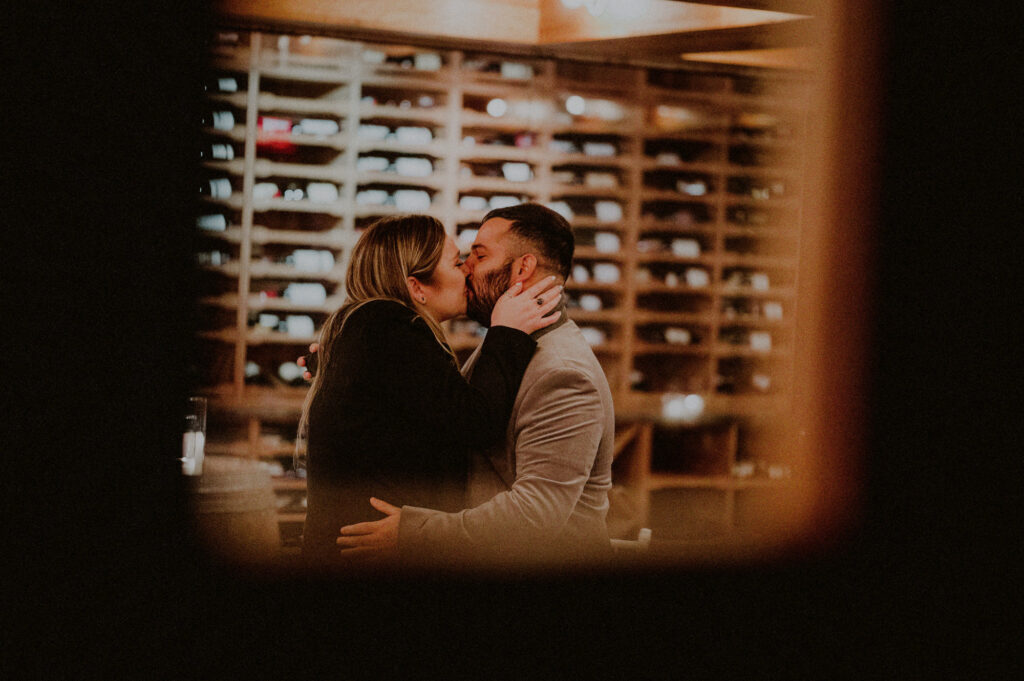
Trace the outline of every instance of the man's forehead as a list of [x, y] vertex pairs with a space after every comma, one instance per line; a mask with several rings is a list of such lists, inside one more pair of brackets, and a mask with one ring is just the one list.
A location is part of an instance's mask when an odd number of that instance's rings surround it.
[[512, 221], [502, 218], [495, 217], [488, 220], [481, 224], [474, 242], [474, 247], [479, 246], [491, 248], [497, 245], [502, 236], [507, 233], [508, 229], [512, 225]]

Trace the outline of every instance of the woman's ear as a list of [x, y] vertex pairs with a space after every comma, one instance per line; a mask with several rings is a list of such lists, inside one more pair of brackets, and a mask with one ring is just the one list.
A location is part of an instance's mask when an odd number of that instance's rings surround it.
[[407, 285], [410, 295], [415, 302], [424, 303], [426, 302], [425, 290], [421, 282], [415, 276], [409, 276], [407, 279]]
[[512, 283], [529, 280], [533, 276], [537, 269], [538, 262], [536, 256], [530, 253], [527, 253], [517, 259], [518, 261], [513, 268], [513, 272]]

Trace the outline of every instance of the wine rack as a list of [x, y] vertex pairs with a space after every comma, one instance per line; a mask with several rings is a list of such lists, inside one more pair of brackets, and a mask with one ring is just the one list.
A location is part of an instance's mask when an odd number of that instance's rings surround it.
[[[702, 73], [290, 35], [224, 30], [212, 43], [202, 152], [201, 281], [201, 388], [211, 399], [210, 450], [262, 457], [274, 466], [282, 495], [293, 496], [302, 483], [291, 468], [292, 432], [306, 388], [294, 363], [343, 299], [347, 258], [362, 229], [379, 216], [411, 212], [432, 214], [466, 251], [485, 212], [526, 200], [542, 202], [569, 218], [579, 245], [566, 292], [569, 310], [606, 371], [619, 412], [657, 416], [666, 393], [699, 394], [709, 414], [742, 420], [786, 408], [790, 390], [801, 210], [801, 147], [808, 83], [791, 74]], [[479, 342], [484, 331], [466, 319], [446, 324], [452, 345], [463, 360]], [[302, 515], [290, 501], [282, 521], [298, 523]], [[723, 451], [724, 460], [736, 461], [744, 452]]]

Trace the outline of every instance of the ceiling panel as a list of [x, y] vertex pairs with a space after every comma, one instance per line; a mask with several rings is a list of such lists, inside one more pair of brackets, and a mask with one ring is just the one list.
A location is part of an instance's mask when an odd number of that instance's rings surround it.
[[[686, 61], [756, 65], [799, 63], [794, 52], [767, 54], [763, 51], [813, 47], [821, 34], [820, 21], [809, 15], [820, 13], [821, 0], [704, 0], [693, 2], [674, 0], [607, 0], [604, 14], [594, 17], [585, 6], [570, 8], [558, 0], [401, 0], [213, 0], [214, 11], [234, 25], [245, 28], [320, 33], [355, 39], [392, 41], [403, 40], [446, 47], [485, 48], [548, 56], [659, 65], [680, 65]], [[713, 53], [702, 60], [699, 53]]]

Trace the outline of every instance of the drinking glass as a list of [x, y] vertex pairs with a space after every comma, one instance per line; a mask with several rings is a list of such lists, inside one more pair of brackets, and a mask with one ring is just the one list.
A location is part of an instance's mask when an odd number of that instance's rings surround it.
[[207, 399], [203, 397], [189, 397], [186, 405], [181, 463], [183, 474], [191, 476], [198, 476], [202, 475], [205, 439], [207, 407]]

